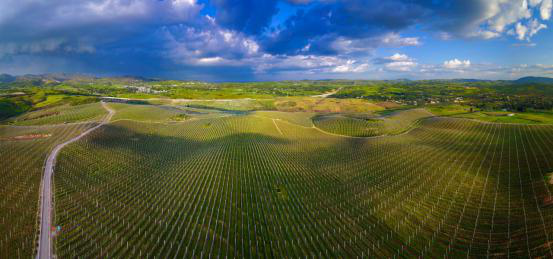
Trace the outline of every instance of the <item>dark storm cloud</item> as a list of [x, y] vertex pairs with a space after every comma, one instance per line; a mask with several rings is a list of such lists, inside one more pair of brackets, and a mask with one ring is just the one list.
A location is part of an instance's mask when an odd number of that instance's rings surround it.
[[[198, 2], [194, 0], [1, 0], [0, 5], [0, 72], [22, 73], [31, 72], [73, 72], [138, 74], [152, 76], [164, 74], [189, 76], [200, 75], [208, 78], [207, 74], [229, 78], [235, 75], [252, 76], [253, 71], [266, 71], [274, 66], [281, 70], [294, 69], [299, 70], [322, 66], [331, 71], [362, 71], [367, 60], [372, 60], [377, 65], [386, 65], [370, 54], [379, 47], [418, 46], [421, 32], [441, 33], [444, 37], [468, 37], [491, 38], [509, 34], [526, 41], [543, 27], [540, 21], [533, 20], [536, 14], [545, 20], [548, 7], [539, 0], [526, 1], [520, 0], [505, 1], [493, 0], [370, 0], [215, 0]], [[406, 30], [415, 31], [415, 36], [407, 37], [402, 35]], [[533, 5], [534, 11], [529, 12], [523, 3]], [[517, 22], [521, 30], [512, 30]], [[289, 8], [283, 12], [278, 8]]]
[[221, 26], [249, 34], [259, 34], [268, 26], [273, 16], [278, 11], [277, 6], [277, 0], [215, 0], [211, 2], [216, 9], [216, 15], [215, 17], [217, 21]]
[[[341, 53], [340, 49], [336, 49], [334, 45], [337, 39], [345, 38], [350, 40], [365, 39], [389, 33], [397, 33], [416, 26], [419, 31], [429, 32], [444, 38], [477, 38], [486, 39], [495, 38], [508, 34], [514, 35], [521, 40], [528, 40], [540, 30], [548, 26], [537, 20], [540, 15], [542, 20], [548, 20], [551, 12], [550, 0], [513, 0], [509, 1], [489, 0], [345, 0], [342, 1], [310, 1], [312, 7], [299, 10], [296, 14], [290, 17], [268, 37], [264, 37], [262, 41], [265, 49], [269, 52], [275, 54], [296, 54], [306, 50], [306, 46], [310, 47], [307, 53], [323, 55], [335, 55]], [[517, 23], [521, 29], [517, 31], [514, 27]], [[300, 1], [304, 3], [309, 1]]]
[[273, 35], [265, 39], [264, 43], [268, 52], [280, 54], [295, 54], [311, 43], [310, 52], [318, 54], [337, 54], [337, 50], [330, 45], [338, 38], [343, 37], [353, 39], [361, 39], [398, 31], [404, 29], [418, 21], [426, 14], [427, 10], [411, 1], [405, 1], [391, 0], [387, 1], [371, 0], [366, 1], [356, 0], [349, 0], [321, 4], [305, 11], [301, 10], [284, 22], [283, 26], [276, 31]]
[[[201, 7], [193, 1], [185, 0], [152, 1], [148, 0], [99, 0], [77, 1], [49, 0], [36, 1], [16, 0], [0, 1], [0, 69], [7, 72], [17, 73], [36, 72], [41, 69], [45, 72], [59, 71], [63, 72], [118, 73], [144, 73], [158, 70], [165, 62], [161, 56], [164, 46], [163, 40], [156, 33], [161, 27], [176, 24], [194, 24]], [[47, 63], [52, 60], [50, 67]]]

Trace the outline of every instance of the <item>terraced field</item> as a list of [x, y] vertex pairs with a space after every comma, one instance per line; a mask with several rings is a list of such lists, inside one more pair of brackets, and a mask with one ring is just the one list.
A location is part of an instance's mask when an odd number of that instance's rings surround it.
[[367, 137], [387, 135], [396, 135], [405, 132], [411, 128], [415, 127], [419, 120], [425, 118], [433, 116], [432, 114], [424, 109], [414, 109], [412, 110], [408, 110], [396, 112], [387, 116], [376, 117], [371, 115], [347, 114], [340, 114], [318, 115], [313, 118], [313, 122], [316, 127], [327, 132], [340, 135], [358, 137]]
[[[420, 120], [417, 127], [404, 134], [379, 138], [347, 138], [324, 133], [312, 127], [298, 114], [286, 121], [286, 113], [252, 113], [214, 118], [190, 120], [179, 124], [163, 124], [124, 120], [116, 121], [93, 132], [83, 139], [63, 149], [59, 157], [55, 177], [55, 224], [62, 228], [55, 242], [56, 254], [59, 258], [74, 257], [185, 258], [206, 256], [251, 257], [398, 257], [552, 257], [553, 207], [550, 185], [546, 176], [553, 171], [553, 125], [514, 125], [483, 123], [462, 119], [436, 117]], [[410, 127], [415, 119], [401, 123]]]
[[0, 198], [0, 247], [0, 258], [29, 258], [33, 256], [36, 250], [36, 236], [38, 229], [38, 222], [39, 192], [43, 165], [48, 154], [55, 145], [71, 138], [94, 125], [93, 123], [85, 123], [81, 124], [36, 126], [0, 126]]

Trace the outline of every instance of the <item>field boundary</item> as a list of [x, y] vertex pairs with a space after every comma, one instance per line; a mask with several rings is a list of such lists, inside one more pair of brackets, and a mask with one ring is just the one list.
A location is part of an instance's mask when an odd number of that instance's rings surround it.
[[427, 117], [415, 120], [415, 121], [403, 131], [397, 134], [388, 135], [390, 134], [388, 134], [375, 136], [363, 137], [355, 136], [351, 136], [339, 134], [328, 132], [314, 125], [312, 127], [320, 132], [325, 134], [334, 136], [347, 138], [364, 139], [373, 139], [377, 138], [390, 137], [401, 136], [407, 134], [413, 130], [420, 127], [414, 126], [425, 120], [440, 117], [438, 116], [429, 116], [431, 117]]

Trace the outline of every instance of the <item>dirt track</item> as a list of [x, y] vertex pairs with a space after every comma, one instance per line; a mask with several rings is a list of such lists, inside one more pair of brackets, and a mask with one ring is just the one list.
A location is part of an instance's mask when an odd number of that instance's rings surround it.
[[52, 200], [51, 181], [54, 170], [57, 155], [63, 147], [76, 141], [109, 122], [115, 113], [115, 111], [110, 108], [104, 103], [102, 101], [102, 106], [108, 111], [108, 115], [103, 119], [101, 123], [94, 127], [87, 130], [76, 137], [58, 145], [52, 150], [46, 161], [43, 177], [40, 201], [40, 234], [38, 244], [38, 250], [36, 258], [39, 259], [49, 259], [53, 257], [52, 250], [52, 235], [51, 231], [52, 225]]

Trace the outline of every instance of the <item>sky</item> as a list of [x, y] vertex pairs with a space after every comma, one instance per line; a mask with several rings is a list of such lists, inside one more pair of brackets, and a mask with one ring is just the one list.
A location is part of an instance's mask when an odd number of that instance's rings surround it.
[[275, 0], [0, 0], [0, 73], [14, 74], [77, 73], [101, 76], [115, 76], [128, 75], [172, 79], [214, 81], [248, 81], [326, 79], [446, 79], [450, 78], [513, 79], [525, 76], [553, 76], [553, 29], [552, 17], [553, 0]]

